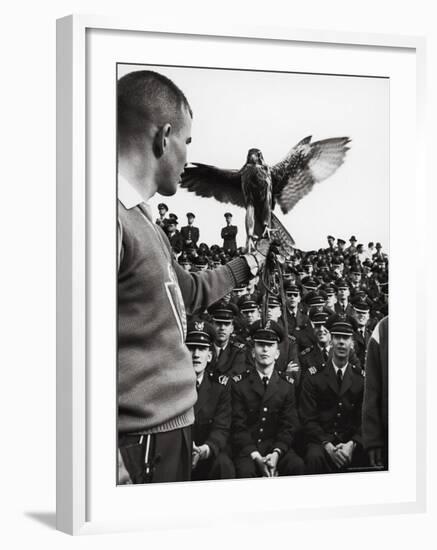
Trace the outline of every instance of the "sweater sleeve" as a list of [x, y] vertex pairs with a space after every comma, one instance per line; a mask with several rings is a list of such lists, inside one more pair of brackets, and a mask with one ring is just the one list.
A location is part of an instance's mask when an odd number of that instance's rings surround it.
[[189, 273], [182, 269], [176, 261], [173, 262], [173, 267], [176, 273], [187, 313], [192, 314], [200, 310], [205, 309], [233, 290], [236, 285], [248, 281], [250, 274], [249, 266], [244, 258], [236, 258], [227, 264], [219, 267], [213, 270], [202, 271], [195, 273]]

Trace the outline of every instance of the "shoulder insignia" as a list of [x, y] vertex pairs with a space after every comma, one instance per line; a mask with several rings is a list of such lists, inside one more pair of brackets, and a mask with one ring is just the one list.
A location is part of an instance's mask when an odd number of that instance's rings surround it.
[[234, 340], [233, 345], [239, 349], [243, 349], [245, 346], [244, 344], [240, 342], [235, 341]]
[[285, 380], [286, 381], [291, 384], [294, 384], [295, 380], [289, 375], [292, 374], [286, 371], [277, 371], [277, 372], [281, 379]]
[[312, 375], [316, 374], [318, 371], [316, 367], [314, 366], [313, 366], [308, 369], [308, 372]]
[[242, 375], [240, 374], [238, 375], [234, 375], [232, 378], [232, 380], [236, 383], [237, 383], [242, 380]]
[[294, 343], [296, 342], [296, 337], [292, 335], [288, 335], [289, 340]]
[[225, 375], [222, 375], [218, 377], [218, 382], [221, 384], [226, 386], [229, 379], [229, 377]]
[[352, 371], [361, 376], [365, 377], [365, 374], [364, 369], [361, 368], [354, 364], [352, 364], [351, 367], [352, 367]]
[[312, 351], [313, 347], [311, 346], [309, 347], [308, 347], [301, 352], [302, 357], [303, 356], [307, 354], [311, 351]]

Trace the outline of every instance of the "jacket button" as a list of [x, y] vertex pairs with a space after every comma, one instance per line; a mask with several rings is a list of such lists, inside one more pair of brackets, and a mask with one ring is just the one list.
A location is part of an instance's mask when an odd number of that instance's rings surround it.
[[339, 402], [338, 405], [339, 406], [341, 407], [342, 406], [342, 402]]
[[257, 441], [258, 443], [262, 443], [260, 442], [263, 440], [259, 439]]
[[341, 415], [341, 413], [337, 413], [337, 417], [340, 417]]
[[266, 407], [264, 407], [263, 410], [265, 412], [267, 412], [268, 408]]
[[260, 433], [263, 432], [263, 428], [260, 428], [259, 432], [260, 430]]
[[264, 416], [262, 419], [262, 421], [263, 423], [266, 419]]

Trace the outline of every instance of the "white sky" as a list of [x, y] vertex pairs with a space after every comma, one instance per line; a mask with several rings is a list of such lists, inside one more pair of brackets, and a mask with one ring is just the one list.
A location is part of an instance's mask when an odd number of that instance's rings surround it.
[[[260, 148], [267, 164], [275, 164], [302, 138], [312, 134], [314, 141], [331, 137], [350, 136], [352, 143], [344, 164], [334, 175], [314, 187], [312, 192], [301, 200], [290, 213], [284, 216], [277, 207], [275, 212], [294, 238], [297, 247], [306, 250], [325, 247], [328, 234], [348, 240], [353, 233], [366, 247], [368, 241], [381, 242], [384, 249], [388, 250], [389, 228], [389, 79], [210, 69], [196, 68], [119, 65], [119, 77], [134, 70], [152, 69], [169, 77], [183, 90], [193, 109], [192, 143], [189, 147], [188, 161], [211, 164], [223, 168], [241, 168], [245, 161], [248, 149], [253, 147]], [[239, 227], [237, 246], [245, 245], [244, 209], [201, 197], [180, 188], [174, 197], [155, 196], [150, 203], [157, 216], [157, 204], [164, 201], [179, 218], [179, 228], [186, 223], [186, 212], [191, 211], [196, 214], [195, 224], [200, 228], [200, 242], [221, 244], [220, 229], [225, 225], [224, 212], [233, 212], [233, 223]]]

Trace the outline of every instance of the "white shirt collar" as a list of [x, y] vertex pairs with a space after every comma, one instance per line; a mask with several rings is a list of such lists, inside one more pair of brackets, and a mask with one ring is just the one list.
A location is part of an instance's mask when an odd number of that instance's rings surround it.
[[269, 382], [274, 370], [274, 363], [269, 370], [268, 372], [262, 372], [256, 368], [256, 370], [261, 380], [265, 377], [267, 377]]
[[119, 174], [118, 177], [118, 198], [125, 208], [129, 210], [141, 204], [146, 210], [150, 218], [152, 217], [151, 208], [140, 194], [124, 177]]
[[229, 343], [229, 339], [223, 347], [219, 346], [216, 344], [214, 344], [215, 350], [217, 355], [218, 355], [220, 351], [224, 351], [227, 347]]
[[197, 375], [196, 381], [196, 385], [197, 383], [199, 387], [200, 386], [202, 382], [204, 377], [205, 371], [201, 371], [203, 372], [198, 376]]
[[338, 370], [340, 370], [342, 371], [342, 375], [344, 375], [344, 373], [349, 363], [348, 362], [342, 367], [338, 367], [334, 362], [334, 360], [332, 360], [332, 363], [335, 370], [335, 374], [337, 374]]

